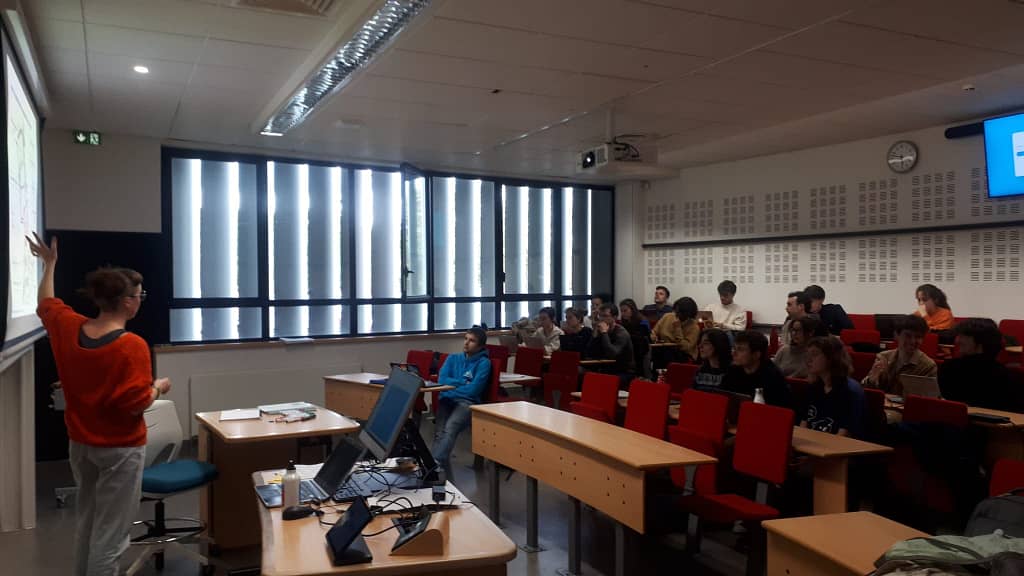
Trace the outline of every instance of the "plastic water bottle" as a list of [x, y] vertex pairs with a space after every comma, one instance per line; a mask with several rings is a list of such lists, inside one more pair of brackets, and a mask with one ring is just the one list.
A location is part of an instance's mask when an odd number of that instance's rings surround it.
[[292, 506], [297, 506], [299, 503], [299, 491], [300, 477], [296, 470], [294, 461], [290, 461], [282, 480], [282, 503], [285, 508]]
[[656, 371], [658, 375], [657, 378], [657, 382], [660, 383], [666, 383], [666, 369], [660, 369]]
[[755, 392], [754, 402], [760, 404], [765, 404], [765, 401], [763, 393], [763, 388], [757, 388]]

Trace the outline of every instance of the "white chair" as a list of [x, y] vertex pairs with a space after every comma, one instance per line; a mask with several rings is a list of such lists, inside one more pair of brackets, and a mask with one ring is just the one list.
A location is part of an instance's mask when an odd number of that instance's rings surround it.
[[168, 400], [157, 400], [144, 414], [147, 427], [147, 439], [145, 465], [142, 482], [143, 502], [155, 501], [155, 514], [153, 520], [137, 521], [132, 526], [146, 525], [146, 534], [132, 537], [131, 545], [144, 548], [141, 554], [129, 568], [126, 575], [132, 576], [140, 570], [150, 557], [154, 557], [156, 569], [163, 569], [164, 552], [172, 549], [194, 559], [203, 566], [204, 573], [212, 573], [213, 567], [206, 557], [182, 545], [186, 543], [210, 542], [209, 538], [199, 536], [207, 528], [201, 520], [189, 518], [165, 518], [164, 498], [199, 488], [216, 478], [216, 469], [211, 464], [194, 460], [176, 460], [182, 441], [182, 431], [173, 402]]

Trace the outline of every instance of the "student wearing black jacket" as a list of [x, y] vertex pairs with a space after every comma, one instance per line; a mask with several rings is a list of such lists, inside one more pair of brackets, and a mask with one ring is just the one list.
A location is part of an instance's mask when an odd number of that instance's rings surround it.
[[1021, 394], [1014, 394], [1014, 386], [1009, 370], [995, 359], [1002, 349], [1002, 335], [994, 321], [986, 318], [968, 318], [952, 328], [959, 348], [959, 357], [951, 359], [939, 365], [938, 380], [941, 394], [944, 399], [962, 402], [972, 406], [1015, 412], [1024, 408], [1021, 404]]
[[763, 333], [753, 331], [746, 331], [736, 334], [732, 354], [733, 364], [723, 378], [721, 387], [725, 390], [755, 396], [756, 389], [762, 388], [766, 404], [791, 408], [791, 397], [789, 387], [783, 375], [768, 356], [768, 340]]
[[810, 285], [804, 289], [804, 293], [811, 299], [811, 307], [810, 312], [818, 315], [821, 321], [832, 335], [839, 335], [843, 329], [854, 329], [853, 323], [841, 305], [832, 303], [830, 304], [824, 304], [825, 296], [825, 292], [823, 288], [817, 285]]
[[620, 377], [624, 385], [628, 385], [635, 373], [635, 362], [631, 338], [627, 330], [616, 322], [618, 310], [613, 304], [605, 303], [600, 306], [595, 321], [594, 332], [589, 349], [588, 357], [592, 359], [612, 359], [616, 361], [613, 369]]

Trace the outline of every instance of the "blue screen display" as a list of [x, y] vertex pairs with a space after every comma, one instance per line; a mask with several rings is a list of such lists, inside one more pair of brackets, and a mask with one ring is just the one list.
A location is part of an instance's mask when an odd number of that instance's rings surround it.
[[989, 193], [989, 197], [1004, 197], [1024, 194], [1024, 114], [1004, 117], [984, 121], [984, 132]]

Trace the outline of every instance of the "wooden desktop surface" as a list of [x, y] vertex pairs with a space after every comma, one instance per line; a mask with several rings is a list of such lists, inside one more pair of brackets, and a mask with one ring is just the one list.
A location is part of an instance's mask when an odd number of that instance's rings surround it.
[[506, 372], [502, 372], [500, 375], [500, 384], [528, 385], [540, 383], [542, 381], [539, 377], [527, 375]]
[[278, 416], [263, 414], [259, 419], [220, 421], [221, 411], [216, 411], [196, 413], [194, 417], [214, 435], [228, 444], [326, 435], [351, 433], [359, 430], [359, 424], [353, 420], [322, 407], [317, 407], [316, 418], [301, 422], [283, 423], [273, 422]]
[[[376, 373], [361, 372], [355, 373], [324, 376], [325, 396], [325, 404], [329, 408], [352, 418], [364, 420], [368, 419], [385, 384], [371, 383], [372, 380], [386, 379], [388, 375]], [[453, 386], [435, 386], [421, 386], [420, 393], [437, 392], [453, 389]]]
[[813, 574], [820, 575], [845, 574], [859, 575], [868, 574], [874, 570], [874, 561], [897, 542], [911, 538], [929, 536], [922, 532], [869, 512], [851, 512], [774, 520], [761, 522], [768, 535], [768, 576], [782, 576], [792, 574]]
[[472, 452], [546, 484], [602, 512], [618, 522], [642, 534], [646, 527], [645, 506], [646, 472], [652, 470], [717, 462], [715, 458], [631, 430], [541, 405], [521, 401], [472, 406]]
[[[968, 406], [968, 414], [982, 414], [1007, 417], [1010, 421], [1007, 423], [990, 423], [974, 420], [970, 421], [973, 424], [984, 426], [1024, 429], [1024, 414], [979, 407]], [[898, 412], [902, 412], [905, 404], [899, 403], [895, 403], [890, 400], [895, 396], [886, 394], [886, 398], [885, 409]]]
[[1018, 354], [1022, 353], [1022, 346], [1018, 345], [1019, 346], [1008, 346], [1004, 347], [1004, 350], [1010, 353], [1014, 353]]
[[[383, 390], [384, 384], [371, 382], [373, 380], [388, 379], [388, 374], [371, 373], [363, 372], [361, 373], [354, 373], [324, 376], [324, 381], [332, 381], [363, 385], [373, 389]], [[449, 390], [455, 388], [451, 386], [434, 385], [421, 387], [421, 392], [428, 392]]]
[[[321, 525], [316, 516], [294, 521], [282, 521], [281, 508], [269, 509], [263, 506], [253, 492], [251, 499], [257, 505], [262, 536], [262, 575], [267, 576], [315, 576], [333, 574], [369, 574], [382, 576], [412, 574], [452, 575], [457, 576], [481, 575], [494, 576], [506, 574], [505, 564], [516, 556], [516, 545], [474, 505], [468, 503], [459, 509], [441, 512], [449, 516], [450, 525], [445, 554], [434, 556], [391, 556], [390, 550], [398, 535], [395, 529], [364, 539], [373, 556], [371, 563], [334, 567], [326, 545], [325, 536], [330, 527]], [[391, 526], [391, 515], [382, 515], [375, 518], [362, 532], [367, 533], [377, 532]], [[253, 485], [263, 485], [262, 472], [256, 472], [252, 476]], [[327, 514], [323, 517], [326, 522], [335, 522], [340, 514]]]
[[849, 457], [854, 456], [893, 452], [892, 447], [877, 444], [800, 427], [794, 427], [792, 446], [798, 452], [817, 458]]
[[507, 421], [548, 436], [554, 436], [598, 453], [638, 470], [647, 470], [678, 466], [717, 462], [715, 458], [624, 428], [530, 402], [520, 401], [472, 406], [474, 415], [488, 416]]

